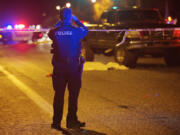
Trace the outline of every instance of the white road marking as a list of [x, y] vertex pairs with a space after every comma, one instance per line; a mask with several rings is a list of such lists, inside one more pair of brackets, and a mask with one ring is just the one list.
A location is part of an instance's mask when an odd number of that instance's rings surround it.
[[22, 82], [17, 78], [6, 70], [0, 65], [0, 71], [4, 73], [8, 78], [8, 79], [14, 83], [14, 85], [18, 87], [21, 92], [22, 92], [36, 104], [43, 110], [47, 113], [48, 113], [51, 118], [52, 116], [52, 109], [53, 111], [52, 105], [49, 104], [44, 98], [39, 95], [32, 89]]

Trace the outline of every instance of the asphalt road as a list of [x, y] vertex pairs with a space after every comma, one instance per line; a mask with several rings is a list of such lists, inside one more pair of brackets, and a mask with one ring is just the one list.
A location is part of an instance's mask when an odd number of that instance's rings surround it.
[[[64, 134], [79, 135], [180, 135], [180, 67], [168, 68], [162, 59], [140, 59], [136, 69], [128, 69], [124, 70], [124, 68], [117, 70], [86, 70], [83, 74], [83, 84], [79, 99], [79, 120], [86, 121], [87, 126], [81, 130], [71, 130], [67, 129], [63, 132], [59, 132], [50, 128], [52, 113], [53, 89], [50, 75], [52, 72], [50, 48], [49, 44], [37, 45], [18, 44], [20, 45], [1, 45], [0, 48], [0, 127], [0, 135], [60, 135]], [[91, 66], [98, 67], [97, 63], [107, 64], [108, 62], [113, 61], [113, 57], [96, 56], [96, 62], [88, 63], [87, 62], [86, 67]], [[68, 93], [66, 93], [65, 102], [64, 115], [62, 125], [65, 129], [65, 119], [67, 112], [67, 99]]]

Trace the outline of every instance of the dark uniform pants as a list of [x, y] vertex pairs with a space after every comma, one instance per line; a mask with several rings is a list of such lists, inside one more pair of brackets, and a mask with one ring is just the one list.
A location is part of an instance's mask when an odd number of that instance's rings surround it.
[[63, 63], [59, 63], [54, 65], [52, 80], [53, 82], [53, 87], [55, 91], [53, 107], [54, 107], [53, 123], [55, 124], [59, 124], [61, 122], [63, 114], [64, 98], [64, 97], [66, 86], [68, 86], [69, 93], [68, 102], [68, 110], [67, 121], [73, 121], [77, 120], [77, 112], [78, 98], [81, 86], [81, 74], [82, 74], [79, 70], [79, 64], [78, 62], [76, 63], [67, 64]]

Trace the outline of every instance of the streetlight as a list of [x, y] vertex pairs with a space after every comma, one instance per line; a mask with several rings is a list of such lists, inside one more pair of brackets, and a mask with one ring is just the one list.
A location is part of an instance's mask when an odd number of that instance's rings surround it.
[[69, 8], [71, 7], [71, 3], [67, 2], [69, 3], [66, 3], [66, 7]]
[[56, 7], [56, 11], [57, 9], [59, 11], [61, 8], [58, 4]]
[[95, 0], [91, 0], [92, 3], [95, 3], [97, 1]]

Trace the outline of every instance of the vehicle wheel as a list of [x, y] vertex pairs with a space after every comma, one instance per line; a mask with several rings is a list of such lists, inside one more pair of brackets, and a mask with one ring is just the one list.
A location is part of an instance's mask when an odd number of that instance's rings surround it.
[[135, 68], [137, 60], [137, 56], [134, 52], [125, 50], [124, 48], [117, 48], [115, 51], [115, 61], [119, 63], [120, 64], [122, 64], [126, 66], [131, 68]]
[[164, 59], [168, 67], [169, 66], [179, 66], [180, 64], [180, 53], [179, 55], [180, 51], [180, 50], [178, 51], [169, 51], [165, 53]]
[[81, 53], [83, 57], [84, 57], [86, 61], [93, 61], [94, 59], [94, 54], [93, 50], [88, 46], [90, 45], [84, 45], [83, 43], [82, 52], [83, 53]]

